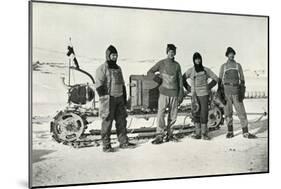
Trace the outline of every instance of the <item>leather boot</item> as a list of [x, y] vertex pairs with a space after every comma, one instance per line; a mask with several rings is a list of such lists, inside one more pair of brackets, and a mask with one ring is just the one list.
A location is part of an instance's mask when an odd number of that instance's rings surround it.
[[248, 132], [248, 127], [244, 127], [242, 128], [243, 136], [244, 138], [253, 139], [257, 138], [257, 136]]
[[230, 138], [234, 137], [233, 129], [233, 125], [227, 125], [228, 129], [228, 131], [226, 137], [226, 138]]
[[208, 135], [208, 127], [206, 123], [202, 123], [201, 126], [202, 132], [202, 136], [204, 140], [210, 140], [210, 137]]
[[201, 139], [201, 127], [200, 123], [194, 123], [195, 128], [195, 132], [191, 137], [195, 139]]
[[115, 151], [111, 146], [110, 144], [103, 146], [103, 152], [115, 152]]
[[152, 141], [151, 143], [154, 144], [162, 144], [164, 141], [163, 142], [164, 136], [162, 135], [157, 135]]
[[208, 135], [208, 129], [207, 124], [201, 124], [202, 132], [202, 136], [204, 140], [210, 140], [210, 137]]
[[136, 146], [136, 144], [128, 142], [127, 143], [121, 144], [118, 146], [122, 149], [129, 149], [137, 147]]

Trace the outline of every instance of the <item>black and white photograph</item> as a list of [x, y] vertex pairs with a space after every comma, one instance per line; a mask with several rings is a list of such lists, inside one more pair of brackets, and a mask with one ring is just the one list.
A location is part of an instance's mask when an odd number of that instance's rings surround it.
[[29, 187], [67, 186], [85, 184], [96, 184], [216, 176], [269, 173], [269, 16], [261, 15], [207, 12], [150, 8], [130, 7], [35, 1], [29, 1], [29, 84], [30, 90], [29, 145]]

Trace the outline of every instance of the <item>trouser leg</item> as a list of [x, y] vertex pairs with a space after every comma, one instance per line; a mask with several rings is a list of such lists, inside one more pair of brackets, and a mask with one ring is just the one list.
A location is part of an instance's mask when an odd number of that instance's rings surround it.
[[109, 115], [108, 117], [103, 119], [102, 121], [101, 136], [102, 142], [104, 147], [105, 146], [110, 145], [110, 137], [111, 133], [112, 123], [114, 119], [114, 115], [116, 107], [116, 102], [114, 98], [112, 97], [110, 97], [109, 108]]
[[169, 97], [169, 111], [167, 123], [167, 132], [169, 136], [171, 136], [173, 131], [172, 132], [172, 127], [175, 123], [177, 119], [177, 114], [178, 110], [177, 105], [178, 107], [178, 101], [177, 97]]
[[201, 96], [199, 97], [200, 105], [200, 117], [201, 129], [202, 135], [203, 135], [207, 136], [208, 134], [208, 129], [207, 125], [208, 119], [208, 102], [209, 98], [207, 94], [206, 96]]
[[233, 133], [233, 100], [232, 95], [225, 95], [226, 101], [227, 102], [224, 108], [225, 117], [228, 130], [228, 133]]
[[257, 135], [252, 134], [248, 132], [248, 121], [246, 112], [243, 101], [241, 102], [240, 103], [238, 95], [233, 95], [233, 103], [237, 113], [237, 115], [240, 121], [241, 127], [242, 127], [243, 137], [250, 139], [258, 138], [255, 136]]
[[193, 112], [192, 114], [193, 118], [193, 122], [196, 123], [200, 123], [200, 102], [198, 98], [199, 110], [197, 112]]
[[196, 111], [198, 112], [192, 114], [193, 116], [193, 120], [195, 128], [195, 137], [199, 137], [200, 136], [201, 138], [201, 130], [200, 115], [200, 101], [198, 98], [199, 107], [199, 111]]
[[116, 128], [118, 140], [120, 144], [124, 144], [128, 143], [127, 130], [126, 126], [127, 124], [127, 119], [126, 121], [127, 114], [123, 97], [118, 97], [117, 100], [117, 105], [115, 113]]
[[248, 121], [247, 116], [244, 105], [243, 100], [241, 103], [238, 99], [238, 95], [233, 95], [233, 102], [235, 109], [237, 113], [238, 119], [239, 117], [240, 122], [243, 132], [244, 133], [248, 133]]
[[106, 146], [110, 144], [110, 139], [112, 124], [112, 120], [108, 120], [108, 121], [104, 119], [103, 121], [102, 119], [102, 124], [101, 135], [103, 146]]
[[199, 137], [200, 136], [201, 138], [201, 124], [199, 122], [195, 122], [194, 124], [195, 128], [195, 136]]
[[160, 135], [164, 135], [165, 129], [165, 111], [168, 104], [168, 97], [164, 95], [160, 94], [158, 101], [158, 105], [157, 122], [157, 134]]

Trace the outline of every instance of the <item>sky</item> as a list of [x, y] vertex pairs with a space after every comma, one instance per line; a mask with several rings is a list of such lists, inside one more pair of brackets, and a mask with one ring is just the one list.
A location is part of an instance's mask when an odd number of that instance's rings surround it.
[[65, 54], [69, 39], [71, 37], [76, 53], [81, 59], [80, 64], [94, 62], [94, 59], [104, 60], [106, 48], [111, 44], [117, 47], [119, 55], [119, 59], [128, 61], [128, 63], [140, 63], [139, 60], [159, 60], [166, 57], [166, 45], [171, 42], [177, 46], [177, 52], [176, 59], [181, 65], [184, 70], [192, 65], [192, 56], [194, 52], [199, 52], [202, 56], [204, 65], [217, 70], [226, 60], [225, 53], [227, 46], [233, 47], [237, 51], [236, 61], [242, 64], [244, 69], [262, 69], [267, 70], [267, 47], [268, 43], [267, 38], [267, 19], [264, 17], [254, 17], [180, 12], [116, 8], [87, 6], [81, 6], [54, 4], [33, 3], [33, 61], [50, 62], [66, 62], [67, 58]]

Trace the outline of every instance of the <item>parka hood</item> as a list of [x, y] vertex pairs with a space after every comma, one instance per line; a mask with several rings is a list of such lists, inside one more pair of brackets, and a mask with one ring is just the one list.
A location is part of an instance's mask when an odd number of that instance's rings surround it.
[[[196, 73], [197, 72], [205, 71], [204, 70], [204, 68], [202, 64], [203, 60], [202, 62], [202, 57], [200, 53], [196, 52], [195, 52], [193, 56], [193, 61]], [[201, 59], [201, 63], [200, 64], [196, 64], [195, 61], [195, 59]]]
[[111, 45], [107, 48], [106, 53], [106, 61], [111, 61], [110, 58], [110, 54], [114, 53], [118, 54], [117, 49], [112, 45]]
[[106, 53], [106, 62], [107, 62], [110, 69], [118, 69], [118, 67], [116, 61], [112, 61], [110, 58], [110, 56], [113, 52], [114, 53], [118, 54], [117, 49], [112, 45], [111, 45], [107, 48]]

